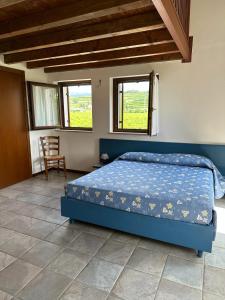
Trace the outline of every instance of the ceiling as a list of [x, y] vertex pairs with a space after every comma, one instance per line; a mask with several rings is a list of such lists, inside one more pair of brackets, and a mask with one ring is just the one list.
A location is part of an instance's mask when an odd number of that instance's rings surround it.
[[[83, 1], [65, 0], [0, 0], [0, 53], [4, 55], [4, 63], [11, 64], [21, 62], [26, 62], [28, 68], [44, 68], [45, 72], [55, 72], [131, 64], [173, 60], [179, 60], [190, 61], [191, 51], [189, 33], [184, 31], [189, 29], [190, 0], [87, 0]], [[185, 1], [186, 6], [182, 6]]]

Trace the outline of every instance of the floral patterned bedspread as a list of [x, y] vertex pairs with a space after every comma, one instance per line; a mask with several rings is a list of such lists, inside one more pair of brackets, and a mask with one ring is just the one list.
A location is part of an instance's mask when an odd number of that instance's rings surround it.
[[122, 155], [115, 161], [89, 174], [68, 183], [67, 186], [67, 193], [68, 197], [118, 209], [151, 216], [201, 224], [209, 224], [212, 218], [212, 213], [214, 205], [214, 198], [221, 198], [224, 194], [225, 183], [222, 176], [211, 161], [205, 157], [188, 154], [160, 154], [140, 152], [129, 152]]

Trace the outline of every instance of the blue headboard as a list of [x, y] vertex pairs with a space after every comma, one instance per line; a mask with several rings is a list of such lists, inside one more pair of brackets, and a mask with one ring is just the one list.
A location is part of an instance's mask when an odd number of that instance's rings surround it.
[[111, 161], [118, 157], [120, 155], [126, 152], [135, 151], [149, 152], [158, 153], [185, 153], [201, 155], [210, 158], [220, 171], [224, 177], [225, 175], [225, 145], [207, 144], [201, 144], [181, 143], [145, 141], [126, 140], [114, 139], [105, 139], [101, 138], [100, 141], [100, 155], [103, 153], [108, 153]]

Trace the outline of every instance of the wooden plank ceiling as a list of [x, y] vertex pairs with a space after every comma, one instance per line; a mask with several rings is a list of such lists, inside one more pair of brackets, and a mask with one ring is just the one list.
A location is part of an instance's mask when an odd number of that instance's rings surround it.
[[175, 22], [171, 22], [170, 17], [174, 18], [175, 11], [168, 6], [168, 2], [180, 2], [173, 0], [166, 0], [166, 4], [161, 0], [76, 0], [0, 0], [0, 53], [4, 55], [4, 61], [8, 64], [26, 62], [28, 68], [44, 68], [45, 72], [56, 72], [89, 68], [93, 68], [170, 60], [181, 60], [190, 61], [191, 53], [188, 34], [182, 31], [182, 26], [176, 31], [179, 26], [179, 15], [175, 14]]

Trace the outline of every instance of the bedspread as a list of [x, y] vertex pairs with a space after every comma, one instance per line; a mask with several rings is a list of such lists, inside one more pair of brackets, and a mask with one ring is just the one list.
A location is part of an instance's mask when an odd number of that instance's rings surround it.
[[126, 153], [113, 162], [89, 174], [68, 183], [67, 186], [67, 195], [68, 197], [118, 209], [141, 214], [148, 215], [160, 218], [165, 218], [200, 224], [209, 224], [212, 218], [212, 213], [214, 205], [214, 198], [222, 197], [224, 193], [224, 183], [222, 177], [211, 161], [204, 157], [194, 155], [176, 154], [161, 154], [132, 152]]

